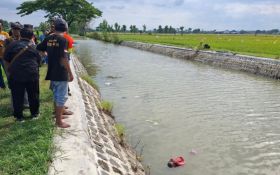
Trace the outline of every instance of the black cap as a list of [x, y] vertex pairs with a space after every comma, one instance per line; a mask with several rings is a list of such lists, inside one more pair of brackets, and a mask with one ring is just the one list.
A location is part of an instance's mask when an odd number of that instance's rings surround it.
[[18, 22], [12, 22], [10, 25], [12, 29], [18, 29], [19, 30], [23, 28], [23, 26]]
[[20, 30], [21, 37], [25, 38], [29, 38], [30, 39], [34, 36], [33, 29], [25, 27]]
[[53, 23], [56, 31], [63, 32], [67, 31], [68, 29], [68, 25], [66, 21], [64, 19], [60, 18], [56, 18]]
[[32, 29], [33, 31], [33, 25], [29, 24], [24, 24], [23, 28]]

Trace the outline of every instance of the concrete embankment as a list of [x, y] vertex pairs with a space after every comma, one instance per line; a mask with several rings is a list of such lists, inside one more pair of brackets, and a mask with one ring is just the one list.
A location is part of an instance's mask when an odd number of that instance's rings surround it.
[[109, 116], [97, 108], [100, 103], [100, 94], [79, 76], [87, 73], [86, 71], [77, 58], [73, 57], [71, 66], [73, 71], [75, 69], [75, 80], [69, 85], [72, 93], [68, 100], [67, 105], [75, 114], [64, 120], [72, 126], [69, 129], [59, 130], [54, 139], [54, 157], [51, 165], [49, 169], [49, 175], [100, 175], [144, 175], [145, 173], [142, 165], [137, 159], [136, 153], [126, 144], [121, 143], [120, 139], [117, 134], [115, 128], [115, 121]]
[[225, 68], [241, 71], [243, 71], [272, 78], [279, 79], [280, 77], [280, 61], [272, 59], [255, 57], [236, 54], [224, 52], [208, 51], [197, 51], [192, 49], [161, 45], [157, 44], [152, 44], [137, 42], [127, 41], [123, 41], [121, 45], [139, 49], [156, 53], [166, 55], [172, 57], [195, 61]]

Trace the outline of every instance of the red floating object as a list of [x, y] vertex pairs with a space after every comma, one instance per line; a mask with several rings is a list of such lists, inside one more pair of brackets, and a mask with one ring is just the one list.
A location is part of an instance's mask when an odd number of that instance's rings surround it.
[[182, 166], [186, 163], [185, 162], [184, 158], [180, 156], [181, 157], [172, 158], [170, 159], [167, 165], [168, 165], [168, 167], [172, 168], [173, 167], [177, 167]]

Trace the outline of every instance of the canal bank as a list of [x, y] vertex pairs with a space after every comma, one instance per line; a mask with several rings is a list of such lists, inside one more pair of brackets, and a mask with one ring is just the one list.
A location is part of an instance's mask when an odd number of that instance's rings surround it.
[[147, 51], [164, 55], [176, 58], [182, 58], [180, 59], [190, 60], [207, 64], [224, 68], [241, 71], [247, 72], [272, 78], [279, 79], [280, 77], [280, 61], [273, 59], [256, 57], [236, 54], [228, 52], [208, 51], [200, 50], [196, 50], [185, 48], [155, 44], [142, 43], [142, 42], [123, 41], [120, 45]]
[[70, 96], [66, 104], [75, 114], [64, 120], [72, 126], [68, 129], [58, 130], [58, 131], [54, 139], [54, 156], [49, 169], [49, 175], [60, 174], [76, 174], [85, 175], [89, 174], [96, 175], [111, 175], [126, 174], [141, 175], [145, 174], [143, 167], [137, 158], [137, 153], [132, 150], [127, 144], [123, 145], [116, 132], [115, 126], [115, 122], [110, 116], [106, 114], [98, 108], [100, 101], [100, 94], [79, 76], [87, 74], [86, 70], [76, 57], [74, 55], [71, 66], [74, 71], [75, 69], [75, 79], [70, 85], [72, 96]]

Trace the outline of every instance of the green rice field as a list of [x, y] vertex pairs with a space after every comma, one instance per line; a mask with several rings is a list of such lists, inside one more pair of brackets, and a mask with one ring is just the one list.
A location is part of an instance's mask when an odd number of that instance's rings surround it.
[[153, 35], [145, 34], [118, 34], [121, 40], [126, 41], [136, 41], [148, 43], [154, 43], [168, 45], [190, 48], [196, 49], [200, 47], [201, 43], [210, 45], [210, 50], [223, 51], [228, 51], [241, 54], [257, 56], [262, 57], [266, 57], [278, 59], [280, 58], [280, 35], [236, 35], [214, 34], [186, 34], [182, 35], [178, 34], [177, 35], [167, 34], [151, 34]]

